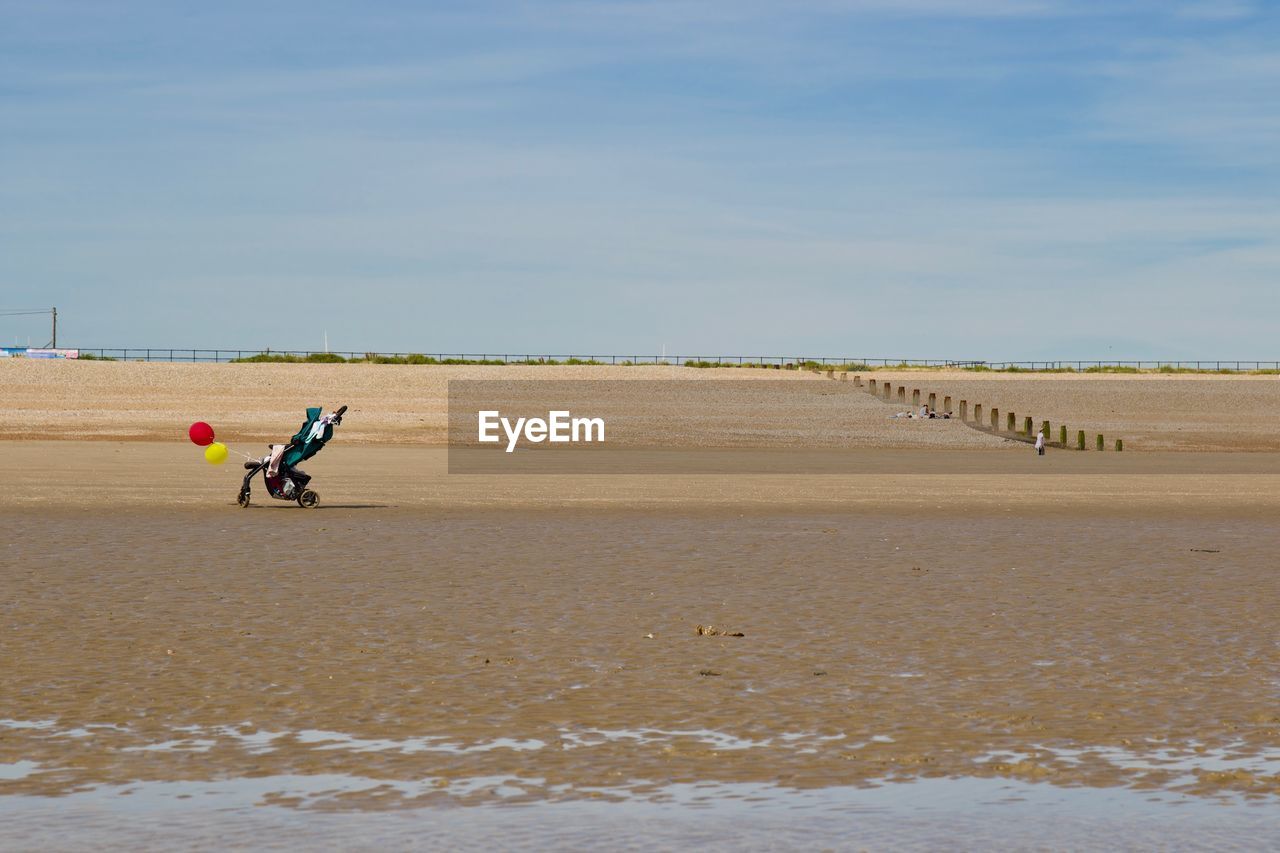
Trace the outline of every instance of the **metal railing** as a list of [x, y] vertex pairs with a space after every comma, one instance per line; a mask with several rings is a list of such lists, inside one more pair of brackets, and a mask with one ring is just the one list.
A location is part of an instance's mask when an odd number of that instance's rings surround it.
[[133, 361], [194, 362], [226, 362], [255, 358], [290, 357], [302, 360], [322, 360], [336, 355], [346, 361], [373, 361], [379, 359], [416, 360], [422, 363], [513, 364], [544, 364], [551, 363], [661, 365], [705, 364], [781, 366], [807, 364], [832, 365], [861, 365], [887, 367], [943, 367], [956, 364], [953, 360], [840, 357], [776, 356], [565, 354], [374, 352], [330, 351], [199, 349], [157, 348], [79, 348], [81, 357], [104, 358]]
[[865, 367], [870, 368], [949, 368], [980, 371], [1036, 372], [1057, 371], [1185, 371], [1212, 372], [1280, 371], [1280, 361], [1234, 360], [1181, 360], [1101, 361], [1075, 360], [990, 362], [977, 360], [810, 356], [559, 354], [382, 352], [150, 348], [79, 348], [81, 357], [136, 361], [208, 363], [234, 361], [261, 357], [265, 360], [282, 357], [306, 361], [322, 361], [335, 356], [345, 361], [401, 361], [428, 364], [557, 364], [664, 365], [705, 365], [791, 367], [804, 365]]
[[1058, 360], [1060, 361], [988, 362], [986, 368], [990, 370], [1064, 371], [1071, 370], [1082, 372], [1093, 370], [1097, 371], [1114, 370], [1158, 371], [1162, 370], [1175, 371], [1182, 370], [1202, 372], [1217, 371], [1237, 372], [1267, 370], [1280, 370], [1280, 361], [1228, 360], [1178, 360], [1102, 361]]

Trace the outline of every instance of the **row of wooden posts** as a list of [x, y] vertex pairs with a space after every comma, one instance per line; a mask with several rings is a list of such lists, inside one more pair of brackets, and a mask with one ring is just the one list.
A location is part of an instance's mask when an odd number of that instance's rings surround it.
[[[1034, 422], [1032, 417], [1026, 416], [1019, 431], [1015, 412], [1006, 412], [1004, 432], [1034, 439]], [[871, 378], [867, 388], [872, 395], [883, 396], [884, 401], [890, 402], [893, 391], [892, 383], [883, 380], [877, 386], [877, 380]], [[999, 408], [993, 407], [989, 411], [990, 432], [1001, 433]], [[983, 404], [974, 404], [972, 425], [983, 428]], [[958, 417], [962, 422], [969, 423], [968, 401], [963, 399], [959, 401]], [[1060, 425], [1057, 446], [1068, 448], [1068, 428], [1064, 425]], [[1080, 429], [1076, 435], [1075, 449], [1086, 450], [1086, 432]], [[913, 409], [921, 406], [922, 394], [918, 388], [911, 391], [911, 404]], [[849, 373], [828, 370], [827, 377], [848, 382]], [[1041, 426], [1046, 442], [1052, 443], [1050, 421], [1044, 420]], [[950, 395], [944, 397], [941, 411], [947, 414], [954, 414]], [[937, 409], [937, 394], [929, 393], [927, 397], [927, 406], [932, 411]], [[906, 386], [898, 385], [897, 390], [897, 401], [906, 404]], [[1106, 448], [1103, 434], [1096, 434], [1095, 448], [1100, 452]], [[1123, 451], [1123, 440], [1117, 439], [1114, 445], [1116, 451]], [[854, 375], [852, 380], [861, 387], [862, 383], [860, 375]]]

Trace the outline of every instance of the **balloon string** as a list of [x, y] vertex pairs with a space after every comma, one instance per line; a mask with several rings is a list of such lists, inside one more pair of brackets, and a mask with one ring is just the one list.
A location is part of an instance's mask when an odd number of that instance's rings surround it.
[[[247, 461], [256, 461], [260, 457], [255, 457], [233, 448], [227, 447], [228, 452], [241, 456]], [[217, 466], [220, 468], [223, 466]]]
[[247, 461], [257, 461], [260, 457], [250, 455], [243, 452], [227, 446], [224, 443], [224, 446], [228, 452], [241, 456]]

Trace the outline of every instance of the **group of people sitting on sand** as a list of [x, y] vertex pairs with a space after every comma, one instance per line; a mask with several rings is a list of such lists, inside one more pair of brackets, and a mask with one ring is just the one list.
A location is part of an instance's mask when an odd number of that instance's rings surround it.
[[940, 413], [926, 405], [922, 405], [918, 412], [910, 410], [893, 414], [888, 417], [892, 418], [925, 419], [950, 419], [952, 415], [948, 412], [944, 412]]

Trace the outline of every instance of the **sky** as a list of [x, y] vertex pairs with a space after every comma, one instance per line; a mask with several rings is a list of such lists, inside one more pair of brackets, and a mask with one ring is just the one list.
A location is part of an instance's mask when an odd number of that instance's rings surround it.
[[[982, 359], [1280, 359], [1280, 3], [1239, 0], [785, 0], [580, 0], [436, 2], [0, 0], [0, 309], [58, 306], [61, 346], [316, 349], [401, 352], [770, 355]], [[44, 318], [0, 318], [0, 343], [46, 343]]]

